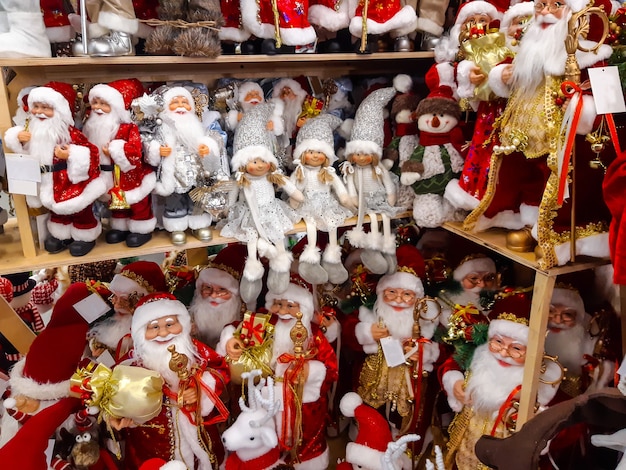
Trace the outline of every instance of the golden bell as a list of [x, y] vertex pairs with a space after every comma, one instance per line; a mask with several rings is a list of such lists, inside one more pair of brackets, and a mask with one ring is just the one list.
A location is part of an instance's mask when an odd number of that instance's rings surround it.
[[130, 205], [128, 204], [126, 200], [124, 191], [120, 187], [114, 188], [111, 192], [111, 201], [109, 205], [109, 209], [114, 210], [125, 210], [130, 209]]
[[511, 250], [517, 252], [528, 252], [532, 251], [534, 246], [535, 246], [536, 242], [532, 236], [530, 227], [525, 227], [520, 230], [514, 230], [507, 233], [506, 238], [506, 247]]

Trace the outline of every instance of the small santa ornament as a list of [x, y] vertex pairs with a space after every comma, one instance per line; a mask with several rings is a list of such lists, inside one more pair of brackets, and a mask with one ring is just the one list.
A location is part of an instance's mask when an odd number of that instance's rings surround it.
[[420, 102], [415, 112], [420, 136], [420, 143], [414, 150], [409, 160], [401, 166], [401, 184], [412, 187], [416, 195], [413, 204], [413, 216], [418, 226], [425, 227], [435, 227], [455, 218], [455, 208], [442, 197], [449, 181], [460, 173], [463, 167], [462, 133], [458, 125], [461, 112], [449, 86], [440, 86], [432, 91], [427, 97]]

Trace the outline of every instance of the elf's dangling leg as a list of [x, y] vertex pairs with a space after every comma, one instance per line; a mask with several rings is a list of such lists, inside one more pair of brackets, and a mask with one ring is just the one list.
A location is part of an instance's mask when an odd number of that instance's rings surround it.
[[377, 215], [374, 211], [367, 214], [370, 220], [370, 232], [367, 236], [367, 242], [361, 255], [361, 259], [367, 269], [376, 274], [383, 274], [387, 272], [388, 268], [388, 264], [382, 253], [383, 245], [383, 238], [379, 231], [377, 217]]
[[284, 238], [274, 244], [276, 251], [276, 255], [269, 258], [269, 271], [267, 281], [268, 290], [276, 294], [280, 294], [286, 291], [289, 285], [290, 278], [289, 274], [292, 260], [293, 259], [292, 254], [285, 249]]
[[317, 226], [314, 219], [309, 217], [304, 217], [307, 233], [307, 244], [299, 258], [298, 273], [304, 280], [311, 284], [317, 285], [326, 283], [329, 279], [329, 275], [320, 263], [321, 258], [320, 249], [317, 245]]
[[258, 236], [253, 236], [247, 243], [248, 256], [245, 263], [243, 273], [240, 284], [240, 295], [242, 299], [246, 304], [247, 308], [251, 310], [255, 310], [258, 297], [262, 288], [262, 279], [264, 272], [264, 267], [258, 258], [257, 253], [257, 248]]
[[329, 242], [323, 254], [322, 266], [328, 274], [328, 280], [334, 284], [341, 284], [348, 280], [349, 274], [345, 267], [343, 266], [341, 256], [341, 247], [339, 246], [337, 234], [337, 228], [331, 228], [328, 233], [329, 237]]
[[391, 227], [391, 220], [389, 216], [385, 214], [381, 214], [383, 227], [382, 248], [383, 255], [388, 265], [387, 273], [390, 274], [394, 273], [397, 267], [396, 248], [396, 241], [395, 236], [392, 232]]

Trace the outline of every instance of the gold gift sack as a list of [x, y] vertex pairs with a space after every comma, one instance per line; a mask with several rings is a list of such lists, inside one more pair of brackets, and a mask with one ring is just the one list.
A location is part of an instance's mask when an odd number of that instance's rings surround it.
[[100, 416], [106, 414], [116, 418], [130, 418], [137, 424], [142, 424], [157, 416], [161, 412], [163, 394], [162, 389], [164, 383], [162, 378], [157, 372], [135, 366], [118, 365], [112, 370], [102, 364], [91, 363], [86, 367], [78, 370], [71, 378], [71, 393], [81, 398], [86, 405], [100, 407]]
[[234, 337], [239, 338], [244, 344], [244, 348], [240, 357], [238, 360], [229, 360], [231, 379], [235, 384], [242, 384], [241, 374], [245, 372], [249, 372], [255, 369], [261, 369], [263, 378], [273, 374], [269, 365], [272, 357], [273, 335], [273, 326], [269, 323], [270, 315], [247, 312], [244, 315], [244, 319], [234, 333]]

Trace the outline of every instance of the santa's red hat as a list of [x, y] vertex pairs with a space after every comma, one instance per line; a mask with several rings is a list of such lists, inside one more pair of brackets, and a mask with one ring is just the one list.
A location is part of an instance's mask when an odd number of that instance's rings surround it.
[[488, 332], [488, 337], [490, 338], [497, 335], [507, 337], [526, 345], [528, 341], [529, 322], [531, 307], [531, 295], [524, 293], [515, 293], [497, 300], [494, 305], [489, 315], [490, 322]]
[[385, 453], [387, 449], [388, 443], [392, 441], [391, 431], [385, 418], [375, 409], [368, 405], [364, 404], [360, 396], [353, 392], [349, 392], [340, 400], [340, 409], [343, 415], [347, 417], [354, 417], [358, 425], [358, 433], [355, 441], [347, 444], [346, 449], [346, 459], [349, 463], [362, 466], [374, 470], [381, 470], [381, 458]]
[[185, 470], [187, 469], [186, 465], [182, 462], [177, 460], [167, 462], [160, 458], [153, 458], [144, 462], [139, 468], [139, 470]]
[[173, 294], [161, 292], [147, 295], [141, 298], [137, 303], [133, 314], [131, 326], [131, 334], [133, 338], [143, 338], [147, 324], [150, 322], [166, 316], [177, 316], [178, 320], [183, 327], [183, 333], [190, 333], [191, 329], [191, 322], [189, 313], [183, 303], [176, 299]]
[[95, 290], [84, 283], [73, 283], [65, 292], [55, 304], [48, 325], [34, 340], [25, 358], [19, 361], [12, 369], [10, 375], [10, 383], [13, 395], [21, 394], [39, 400], [51, 400], [69, 396], [69, 379], [75, 371], [87, 344], [86, 337], [88, 330], [88, 322], [76, 311], [75, 304], [93, 294], [98, 295]]
[[265, 307], [269, 310], [272, 305], [274, 300], [282, 300], [282, 299], [294, 302], [298, 302], [300, 306], [300, 310], [303, 315], [303, 322], [311, 322], [313, 318], [314, 308], [313, 290], [311, 284], [308, 283], [297, 274], [292, 272], [290, 275], [290, 282], [286, 291], [280, 294], [277, 294], [269, 290], [265, 298]]
[[73, 110], [75, 109], [76, 97], [76, 92], [71, 84], [53, 81], [39, 87], [34, 88], [28, 95], [28, 105], [31, 110], [35, 102], [43, 103], [51, 106], [55, 111], [67, 125], [73, 125], [74, 121]]
[[136, 261], [125, 266], [120, 273], [115, 275], [109, 287], [114, 294], [122, 296], [137, 293], [144, 295], [156, 292], [164, 292], [168, 290], [164, 274], [160, 267], [157, 263], [149, 261]]
[[233, 243], [222, 249], [209, 264], [206, 268], [201, 271], [196, 281], [196, 290], [200, 290], [203, 284], [214, 284], [228, 290], [234, 295], [239, 295], [239, 283], [242, 275], [247, 254], [247, 249], [245, 245], [237, 243]]
[[143, 96], [144, 90], [143, 86], [139, 80], [132, 78], [130, 79], [122, 79], [111, 82], [107, 84], [96, 84], [89, 92], [89, 98], [90, 102], [94, 98], [100, 98], [107, 102], [111, 107], [119, 111], [124, 110], [129, 110], [133, 99]]
[[400, 246], [396, 249], [397, 265], [396, 272], [392, 274], [385, 274], [379, 281], [376, 287], [376, 292], [379, 297], [386, 288], [396, 288], [407, 289], [415, 292], [418, 298], [424, 297], [424, 289], [421, 279], [425, 279], [425, 262], [420, 252], [415, 246], [406, 244]]
[[469, 273], [484, 273], [482, 272], [496, 273], [496, 268], [495, 263], [492, 259], [481, 253], [469, 255], [463, 258], [453, 273], [453, 278], [460, 283]]
[[559, 284], [553, 290], [551, 301], [551, 305], [561, 305], [576, 310], [576, 319], [579, 324], [583, 322], [586, 314], [584, 303], [582, 298], [578, 290], [570, 286]]

